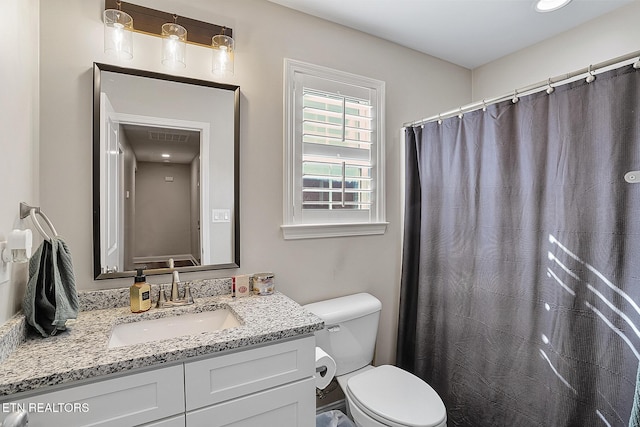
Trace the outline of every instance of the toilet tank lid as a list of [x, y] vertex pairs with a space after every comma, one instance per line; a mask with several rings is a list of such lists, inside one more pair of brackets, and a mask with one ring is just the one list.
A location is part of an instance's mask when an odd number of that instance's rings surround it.
[[323, 319], [326, 325], [334, 324], [361, 317], [380, 311], [382, 306], [380, 301], [372, 295], [367, 293], [360, 293], [336, 298], [305, 305], [303, 307], [314, 314]]

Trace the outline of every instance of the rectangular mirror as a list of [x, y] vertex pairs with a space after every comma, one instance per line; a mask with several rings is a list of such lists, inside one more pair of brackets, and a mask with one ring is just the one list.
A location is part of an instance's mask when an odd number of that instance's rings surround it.
[[94, 67], [93, 118], [93, 202], [94, 278], [99, 279], [133, 276], [136, 268], [143, 268], [147, 274], [167, 274], [172, 259], [178, 271], [239, 268], [239, 86], [230, 85], [96, 63]]

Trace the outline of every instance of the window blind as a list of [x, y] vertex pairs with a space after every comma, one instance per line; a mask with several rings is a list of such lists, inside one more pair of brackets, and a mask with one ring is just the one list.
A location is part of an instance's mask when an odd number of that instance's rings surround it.
[[366, 211], [371, 209], [373, 192], [372, 169], [373, 124], [372, 107], [369, 100], [343, 96], [339, 94], [304, 88], [302, 98], [302, 210], [331, 210], [344, 209]]

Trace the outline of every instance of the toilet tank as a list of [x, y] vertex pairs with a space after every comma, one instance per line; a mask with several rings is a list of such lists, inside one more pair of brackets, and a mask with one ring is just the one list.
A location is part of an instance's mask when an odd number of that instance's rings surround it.
[[320, 347], [336, 361], [336, 376], [345, 374], [354, 371], [370, 364], [373, 358], [381, 306], [381, 302], [373, 296], [367, 293], [361, 293], [308, 304], [303, 307], [325, 321], [325, 329], [315, 332], [316, 340], [316, 346]]

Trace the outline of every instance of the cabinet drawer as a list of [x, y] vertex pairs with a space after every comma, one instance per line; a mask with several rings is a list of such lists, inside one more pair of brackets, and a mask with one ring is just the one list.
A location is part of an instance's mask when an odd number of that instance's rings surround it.
[[315, 427], [315, 383], [312, 377], [304, 380], [271, 389], [187, 413], [187, 427], [199, 427], [203, 426], [216, 427], [265, 427], [269, 426], [288, 427]]
[[199, 408], [277, 386], [304, 378], [313, 376], [315, 369], [315, 338], [312, 336], [290, 341], [279, 344], [275, 344], [199, 361], [185, 363], [186, 403], [187, 410]]
[[128, 427], [149, 422], [184, 412], [184, 396], [183, 365], [174, 366], [91, 383], [13, 401], [4, 405], [17, 404], [29, 411], [29, 427], [74, 426], [90, 426]]

